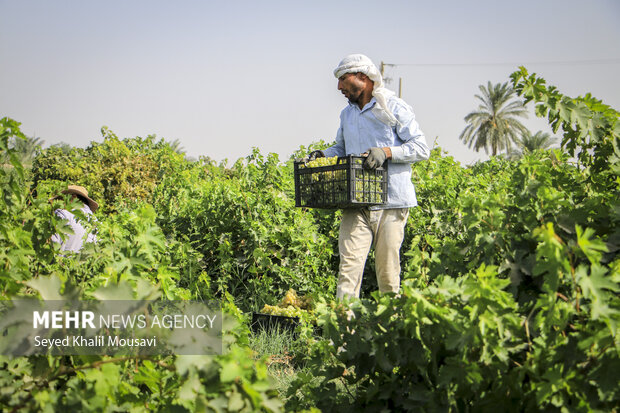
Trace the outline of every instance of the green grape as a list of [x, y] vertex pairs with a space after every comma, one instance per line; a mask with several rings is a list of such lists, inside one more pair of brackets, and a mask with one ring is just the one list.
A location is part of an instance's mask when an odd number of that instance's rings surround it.
[[308, 162], [307, 162], [305, 166], [312, 168], [324, 166], [328, 166], [336, 164], [337, 162], [338, 156], [333, 156], [335, 157], [330, 157], [328, 158], [324, 157], [320, 158], [316, 158], [315, 160]]
[[[350, 159], [346, 158], [342, 168], [338, 169], [332, 168], [324, 168], [327, 170], [317, 170], [303, 175], [302, 188], [300, 188], [301, 196], [306, 205], [324, 205], [338, 204], [349, 201], [348, 180], [353, 179], [353, 201], [363, 203], [381, 203], [383, 199], [383, 188], [382, 183], [385, 176], [383, 171], [369, 170], [357, 167], [353, 169], [344, 169]], [[318, 158], [308, 163], [303, 167], [312, 168], [323, 167], [338, 164], [338, 156], [328, 158]], [[363, 158], [353, 158], [352, 163], [356, 165], [363, 164]], [[352, 173], [352, 178], [348, 175]]]

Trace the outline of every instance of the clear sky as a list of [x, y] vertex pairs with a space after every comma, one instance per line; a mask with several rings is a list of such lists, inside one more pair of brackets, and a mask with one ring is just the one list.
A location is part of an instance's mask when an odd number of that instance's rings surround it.
[[[396, 91], [402, 78], [402, 96], [412, 107], [430, 146], [435, 141], [464, 165], [488, 156], [468, 150], [457, 138], [465, 125], [463, 117], [479, 105], [474, 97], [480, 84], [503, 82], [522, 64], [571, 97], [589, 93], [620, 110], [620, 0], [424, 1], [310, 1], [106, 0], [0, 0], [0, 116], [9, 116], [21, 122], [24, 133], [43, 139], [47, 145], [62, 142], [81, 147], [102, 140], [100, 130], [105, 124], [121, 138], [153, 134], [168, 140], [178, 139], [189, 155], [233, 160], [249, 155], [253, 146], [286, 159], [296, 148], [320, 139], [333, 141], [338, 126], [339, 112], [346, 104], [332, 72], [342, 57], [351, 53], [364, 53], [377, 63], [397, 64], [386, 68], [386, 75], [394, 80], [388, 86]], [[535, 117], [530, 109], [529, 129], [550, 132], [545, 121]]]

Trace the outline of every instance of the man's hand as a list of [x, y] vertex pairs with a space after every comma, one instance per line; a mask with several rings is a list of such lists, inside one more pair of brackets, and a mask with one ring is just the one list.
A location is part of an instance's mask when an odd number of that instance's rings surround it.
[[388, 158], [388, 154], [385, 149], [389, 150], [389, 148], [384, 148], [374, 147], [369, 150], [367, 158], [364, 162], [363, 167], [367, 169], [375, 169], [383, 165]]
[[308, 161], [312, 161], [318, 158], [324, 157], [325, 156], [323, 152], [320, 150], [315, 150], [311, 152], [308, 157]]

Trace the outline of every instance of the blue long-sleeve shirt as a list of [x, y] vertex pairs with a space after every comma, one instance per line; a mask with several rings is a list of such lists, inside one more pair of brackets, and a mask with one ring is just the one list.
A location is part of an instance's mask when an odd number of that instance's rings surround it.
[[411, 179], [411, 163], [428, 159], [430, 154], [424, 135], [415, 119], [412, 108], [401, 99], [395, 96], [391, 96], [388, 101], [388, 106], [398, 121], [398, 124], [392, 127], [378, 120], [371, 110], [376, 103], [375, 97], [360, 110], [359, 105], [350, 103], [340, 114], [340, 125], [336, 137], [336, 144], [322, 151], [326, 157], [353, 155], [358, 155], [367, 151], [373, 147], [390, 147], [393, 156], [388, 162], [388, 197], [386, 205], [369, 207], [372, 209], [383, 209], [413, 207], [418, 205], [414, 186]]
[[[53, 242], [61, 244], [60, 249], [62, 251], [67, 251], [78, 252], [82, 249], [84, 242], [96, 242], [98, 237], [93, 233], [87, 233], [87, 230], [73, 213], [65, 209], [56, 209], [55, 214], [59, 217], [67, 221], [67, 223], [73, 232], [73, 234], [68, 234], [64, 242], [59, 234], [55, 234], [50, 238]], [[90, 219], [95, 217], [88, 205], [84, 205], [81, 209], [82, 213]]]

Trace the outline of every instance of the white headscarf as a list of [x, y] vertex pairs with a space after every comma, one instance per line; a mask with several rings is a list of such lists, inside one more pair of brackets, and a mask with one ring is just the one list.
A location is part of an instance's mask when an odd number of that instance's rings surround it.
[[387, 103], [387, 98], [395, 94], [390, 89], [385, 88], [381, 74], [372, 61], [366, 56], [362, 54], [352, 54], [345, 57], [334, 71], [335, 78], [339, 78], [343, 75], [349, 73], [362, 73], [369, 77], [374, 82], [372, 94], [378, 103], [372, 109], [373, 114], [382, 122], [390, 126], [395, 126], [398, 122], [392, 113], [388, 108]]

